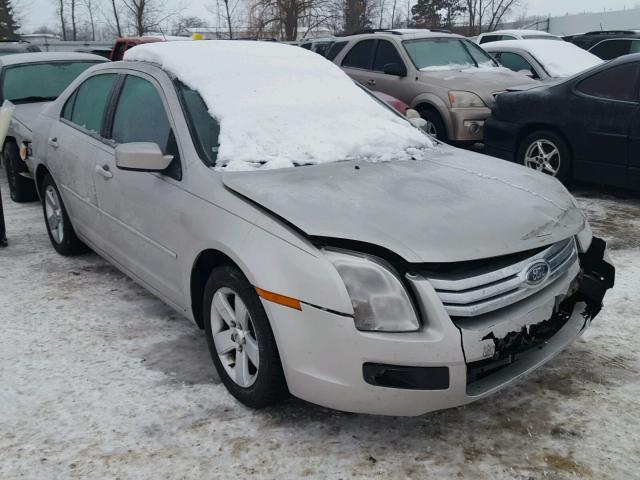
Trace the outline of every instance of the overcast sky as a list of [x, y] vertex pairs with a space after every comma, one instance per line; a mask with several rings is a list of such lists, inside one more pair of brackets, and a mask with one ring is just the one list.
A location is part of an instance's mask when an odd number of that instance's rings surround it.
[[[640, 5], [640, 0], [524, 0], [528, 6], [527, 13], [531, 15], [563, 15], [567, 13], [580, 13], [586, 11], [598, 12], [605, 10], [619, 10]], [[55, 22], [55, 0], [19, 0], [21, 7], [23, 30], [28, 31], [43, 25], [53, 26]], [[216, 0], [191, 0], [185, 3], [190, 6], [185, 13], [197, 15], [203, 18], [210, 18], [211, 15], [204, 6], [214, 4]], [[168, 5], [173, 0], [167, 0]]]

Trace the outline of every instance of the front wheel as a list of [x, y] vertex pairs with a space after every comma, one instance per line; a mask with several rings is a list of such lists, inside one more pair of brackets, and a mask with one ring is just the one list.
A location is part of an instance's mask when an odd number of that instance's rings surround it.
[[570, 151], [566, 141], [554, 132], [541, 130], [528, 135], [521, 143], [518, 154], [518, 162], [526, 167], [531, 168], [557, 178], [563, 183], [567, 183], [571, 178], [571, 165], [572, 161]]
[[203, 308], [206, 337], [213, 362], [222, 381], [231, 394], [242, 403], [253, 408], [262, 408], [280, 402], [289, 395], [277, 347], [269, 321], [255, 290], [243, 274], [236, 268], [229, 266], [221, 266], [213, 270], [205, 287]]
[[86, 248], [76, 235], [58, 189], [51, 176], [48, 173], [43, 180], [42, 187], [42, 198], [43, 212], [48, 235], [53, 246], [58, 253], [65, 256], [73, 256], [85, 252]]
[[428, 134], [443, 142], [447, 142], [448, 138], [447, 131], [441, 116], [434, 108], [426, 108], [419, 111], [420, 115], [427, 123], [422, 129]]

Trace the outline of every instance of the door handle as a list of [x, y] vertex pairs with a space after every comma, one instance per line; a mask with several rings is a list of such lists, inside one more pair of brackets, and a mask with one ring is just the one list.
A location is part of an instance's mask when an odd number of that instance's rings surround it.
[[57, 137], [53, 137], [48, 139], [48, 145], [54, 148], [58, 148], [59, 146]]
[[366, 84], [370, 86], [374, 86], [376, 85], [376, 81], [372, 79], [370, 79], [365, 83], [368, 83]]
[[95, 169], [96, 173], [108, 180], [109, 179], [113, 178], [113, 174], [109, 169], [108, 165], [102, 166], [98, 165]]

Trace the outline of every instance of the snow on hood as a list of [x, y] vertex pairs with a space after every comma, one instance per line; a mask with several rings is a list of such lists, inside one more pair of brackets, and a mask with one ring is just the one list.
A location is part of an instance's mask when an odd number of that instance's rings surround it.
[[536, 40], [507, 40], [509, 41], [491, 42], [483, 45], [488, 52], [503, 51], [506, 49], [522, 49], [530, 53], [545, 69], [551, 77], [568, 77], [601, 64], [603, 60], [581, 48], [569, 42], [559, 42], [555, 41], [551, 42]]
[[434, 146], [429, 137], [375, 100], [358, 86], [337, 66], [317, 54], [295, 46], [267, 42], [215, 40], [211, 41], [155, 43], [140, 45], [126, 52], [125, 60], [144, 61], [156, 63], [201, 95], [211, 115], [221, 123], [217, 167], [227, 170], [250, 170], [258, 168], [282, 168], [296, 165], [317, 164], [353, 159], [362, 159], [375, 162], [424, 156], [424, 149]]
[[445, 65], [424, 67], [419, 70], [422, 72], [453, 71], [452, 70], [468, 73], [505, 73], [508, 69], [499, 66], [495, 66], [493, 63], [487, 62], [476, 66], [469, 64], [451, 64]]

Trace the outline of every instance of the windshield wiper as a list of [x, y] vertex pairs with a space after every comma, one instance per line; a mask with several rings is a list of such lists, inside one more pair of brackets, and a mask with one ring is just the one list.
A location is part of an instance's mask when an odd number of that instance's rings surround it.
[[16, 99], [11, 99], [10, 101], [15, 104], [33, 103], [42, 102], [50, 102], [56, 100], [57, 97], [53, 97], [31, 96], [27, 96], [29, 97], [25, 97]]

